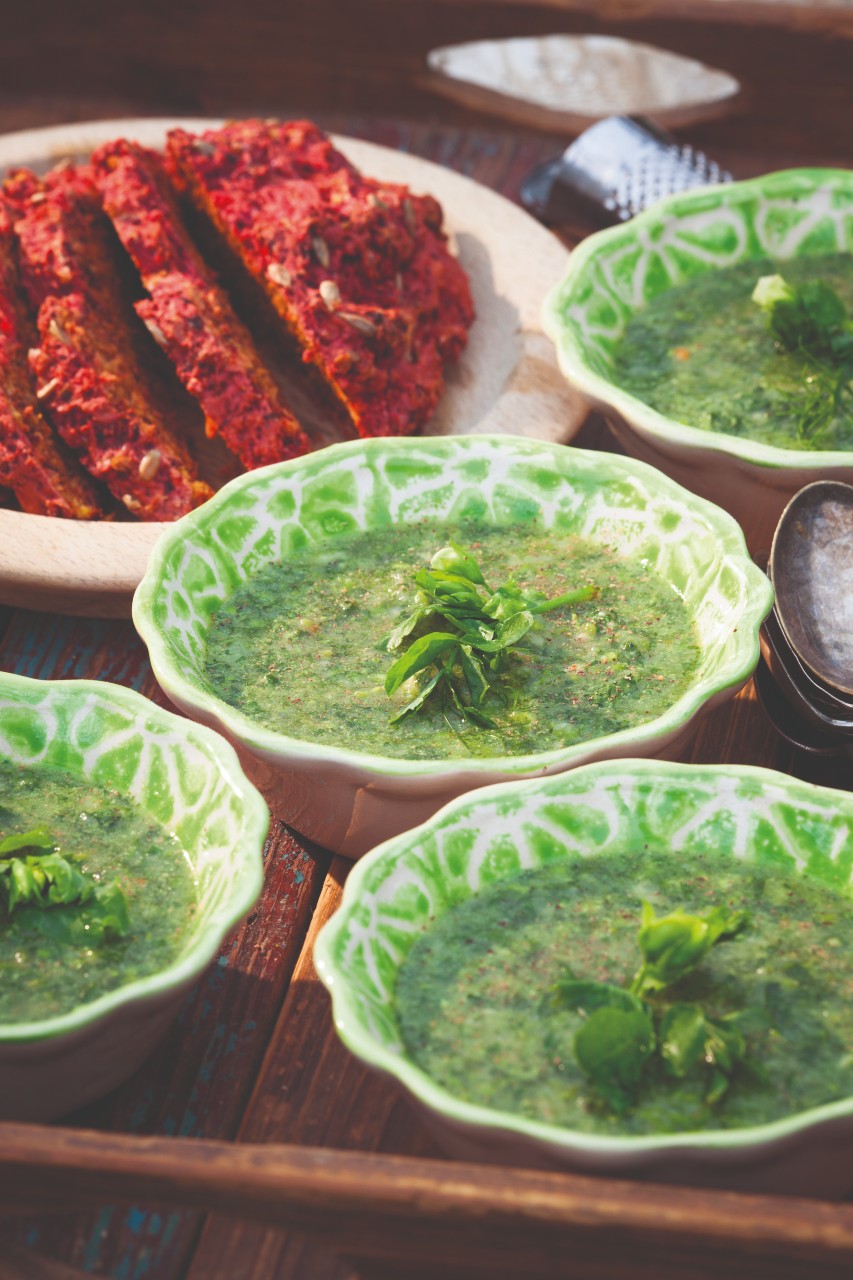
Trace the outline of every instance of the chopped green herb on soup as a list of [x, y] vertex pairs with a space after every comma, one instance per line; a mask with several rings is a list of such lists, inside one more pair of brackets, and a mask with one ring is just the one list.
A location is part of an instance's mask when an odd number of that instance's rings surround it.
[[195, 881], [185, 853], [175, 839], [117, 791], [85, 781], [54, 768], [1, 761], [0, 766], [0, 1024], [33, 1021], [65, 1013], [117, 987], [160, 970], [177, 958], [184, 946], [196, 899]]
[[[761, 258], [701, 274], [659, 294], [631, 318], [615, 353], [613, 378], [616, 383], [666, 416], [694, 427], [731, 434], [774, 446], [807, 450], [853, 450], [853, 254], [830, 254], [799, 257], [782, 263]], [[785, 291], [768, 294], [758, 286], [760, 279], [781, 275]]]
[[[331, 542], [267, 566], [240, 586], [211, 620], [205, 675], [214, 693], [269, 729], [318, 742], [397, 757], [425, 759], [525, 754], [560, 747], [653, 720], [682, 695], [697, 671], [700, 649], [689, 612], [679, 595], [652, 570], [589, 541], [540, 529], [467, 524], [451, 527], [428, 523], [381, 530]], [[458, 570], [430, 563], [437, 550], [466, 558], [493, 587], [490, 597], [469, 578], [461, 585], [471, 598], [467, 621], [458, 611], [441, 614], [427, 588], [443, 589]], [[443, 673], [447, 678], [437, 697], [429, 697]]]
[[406, 1050], [414, 1062], [451, 1093], [465, 1100], [584, 1132], [649, 1134], [756, 1125], [853, 1094], [853, 896], [813, 878], [731, 858], [646, 850], [610, 856], [566, 859], [513, 876], [448, 909], [414, 943], [398, 973], [396, 1009]]
[[417, 676], [420, 687], [414, 698], [393, 716], [393, 723], [428, 706], [440, 705], [444, 716], [455, 714], [472, 725], [499, 730], [500, 726], [482, 707], [498, 677], [508, 670], [516, 649], [537, 626], [537, 616], [557, 608], [567, 608], [598, 597], [598, 588], [590, 584], [549, 599], [536, 591], [525, 593], [512, 579], [495, 590], [488, 585], [474, 556], [454, 541], [433, 555], [428, 569], [421, 569], [413, 576], [417, 589], [415, 606], [382, 644], [389, 652], [403, 651], [386, 674], [384, 685], [386, 693], [392, 696], [409, 678]]

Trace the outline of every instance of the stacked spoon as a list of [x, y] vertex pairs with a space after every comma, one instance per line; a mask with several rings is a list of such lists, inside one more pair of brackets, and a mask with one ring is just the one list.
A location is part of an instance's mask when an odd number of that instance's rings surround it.
[[767, 569], [775, 590], [775, 604], [761, 631], [762, 662], [756, 673], [756, 689], [768, 714], [781, 734], [801, 749], [822, 754], [853, 753], [853, 486], [837, 481], [817, 481], [800, 490], [784, 510], [774, 536]]

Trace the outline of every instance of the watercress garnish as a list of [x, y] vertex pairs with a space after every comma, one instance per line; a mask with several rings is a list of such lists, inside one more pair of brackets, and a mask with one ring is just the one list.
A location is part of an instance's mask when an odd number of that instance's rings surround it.
[[796, 406], [798, 437], [803, 441], [811, 439], [830, 424], [843, 407], [842, 401], [853, 394], [853, 322], [842, 299], [832, 287], [822, 280], [808, 281], [796, 287], [790, 286], [780, 274], [759, 278], [751, 297], [766, 313], [769, 331], [780, 348], [799, 355], [806, 363], [807, 369], [801, 395]]
[[748, 925], [748, 913], [716, 906], [703, 914], [691, 914], [678, 910], [658, 918], [650, 904], [644, 901], [638, 941], [643, 961], [627, 987], [587, 980], [568, 973], [552, 988], [551, 1001], [582, 1016], [583, 1020], [574, 1038], [575, 1060], [600, 1097], [618, 1114], [624, 1114], [635, 1100], [647, 1070], [656, 1066], [672, 1077], [683, 1078], [699, 1070], [705, 1077], [705, 1103], [712, 1107], [722, 1099], [746, 1057], [746, 1043], [734, 1017], [712, 1019], [698, 1004], [668, 999], [668, 990], [695, 969], [717, 943], [734, 937]]
[[0, 857], [24, 849], [31, 848], [54, 849], [55, 841], [48, 829], [42, 826], [23, 833], [9, 835], [0, 841]]
[[60, 916], [43, 931], [61, 933], [94, 944], [127, 935], [129, 922], [126, 896], [117, 883], [101, 884], [82, 872], [72, 859], [61, 854], [54, 838], [46, 828], [38, 827], [24, 833], [11, 835], [0, 841], [0, 912], [8, 916], [24, 905], [44, 911], [51, 907], [76, 905], [81, 908], [78, 918], [70, 921]]
[[418, 589], [416, 606], [379, 645], [393, 654], [414, 637], [387, 672], [384, 687], [390, 697], [406, 680], [423, 672], [427, 677], [415, 697], [391, 718], [392, 724], [419, 710], [432, 696], [440, 699], [446, 711], [451, 706], [466, 721], [492, 730], [499, 727], [481, 706], [496, 676], [506, 667], [508, 654], [536, 624], [536, 616], [559, 607], [580, 603], [597, 595], [597, 588], [589, 585], [551, 599], [538, 592], [524, 593], [512, 579], [495, 590], [488, 585], [474, 556], [453, 540], [434, 554], [427, 569], [421, 569], [413, 578]]
[[711, 1068], [705, 1097], [708, 1104], [713, 1106], [722, 1099], [727, 1091], [736, 1068], [746, 1057], [746, 1044], [743, 1034], [731, 1019], [711, 1020], [697, 1004], [677, 1003], [668, 1008], [660, 1020], [658, 1031], [660, 1055], [669, 1074], [677, 1078], [684, 1078], [696, 1069]]
[[651, 1018], [643, 1007], [632, 1010], [606, 1006], [599, 1009], [585, 1021], [574, 1037], [574, 1050], [577, 1061], [584, 1073], [594, 1084], [598, 1092], [617, 1113], [623, 1113], [633, 1102], [649, 1058], [655, 1047], [655, 1029]]
[[747, 925], [749, 918], [746, 911], [731, 911], [723, 907], [716, 907], [701, 915], [686, 913], [679, 909], [662, 917], [657, 917], [651, 904], [644, 901], [638, 940], [644, 961], [633, 979], [629, 990], [639, 996], [672, 985], [696, 967], [718, 941], [733, 937]]
[[559, 1003], [582, 1014], [585, 1020], [575, 1035], [574, 1050], [577, 1061], [586, 1076], [594, 1081], [599, 1093], [618, 1114], [624, 1112], [633, 1100], [648, 1059], [655, 1046], [654, 1026], [644, 1005], [630, 990], [610, 984], [579, 979], [568, 973], [555, 984], [554, 994]]

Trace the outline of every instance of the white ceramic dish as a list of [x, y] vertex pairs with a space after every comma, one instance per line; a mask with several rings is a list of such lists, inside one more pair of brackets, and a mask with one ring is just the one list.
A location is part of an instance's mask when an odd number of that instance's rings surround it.
[[[265, 766], [265, 776], [253, 775], [267, 795], [274, 786], [283, 815], [300, 833], [335, 851], [356, 858], [381, 840], [423, 821], [450, 798], [487, 783], [565, 771], [589, 760], [628, 755], [662, 755], [676, 751], [706, 711], [733, 695], [748, 679], [758, 657], [758, 629], [773, 599], [768, 579], [748, 559], [740, 530], [728, 516], [635, 460], [510, 436], [478, 435], [439, 439], [381, 439], [342, 445], [236, 478], [205, 505], [168, 528], [155, 550], [134, 600], [133, 619], [147, 645], [154, 673], [168, 696], [189, 715], [223, 730], [246, 753]], [[359, 530], [458, 517], [476, 508], [490, 523], [523, 524], [536, 515], [543, 525], [614, 547], [647, 563], [684, 598], [698, 630], [701, 666], [683, 695], [654, 720], [616, 733], [529, 756], [410, 761], [314, 743], [267, 730], [218, 698], [204, 676], [206, 632], [212, 614], [235, 587], [269, 561]]]
[[[470, 278], [477, 315], [464, 356], [449, 373], [444, 397], [425, 434], [439, 435], [510, 431], [548, 440], [568, 441], [582, 425], [586, 407], [561, 377], [552, 348], [541, 329], [541, 298], [565, 269], [567, 252], [557, 239], [514, 204], [472, 180], [418, 157], [354, 139], [336, 138], [337, 144], [363, 172], [434, 194], [441, 203], [454, 247]], [[143, 574], [151, 547], [163, 526], [76, 523], [0, 510], [0, 603], [99, 616], [127, 616], [133, 591]], [[0, 136], [0, 173], [19, 164], [43, 170], [65, 157], [85, 158], [98, 144], [122, 135], [158, 149], [171, 126], [197, 130], [214, 126], [216, 121], [201, 119], [117, 119], [28, 131]]]
[[560, 34], [477, 40], [431, 50], [427, 56], [428, 71], [423, 80], [432, 90], [469, 107], [566, 136], [579, 133], [596, 121], [612, 115], [650, 115], [662, 127], [679, 128], [723, 114], [733, 108], [740, 90], [737, 80], [725, 72], [655, 46], [608, 35]]

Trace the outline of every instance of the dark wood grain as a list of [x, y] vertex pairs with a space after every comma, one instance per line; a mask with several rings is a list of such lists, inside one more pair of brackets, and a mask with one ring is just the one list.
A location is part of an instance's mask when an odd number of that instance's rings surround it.
[[[290, 990], [274, 1032], [238, 1136], [241, 1142], [264, 1143], [286, 1135], [291, 1142], [362, 1150], [438, 1154], [401, 1091], [392, 1082], [369, 1073], [341, 1044], [332, 1027], [329, 999], [313, 968], [312, 952], [318, 931], [338, 907], [348, 865], [344, 859], [335, 859], [326, 880]], [[323, 1246], [291, 1237], [277, 1230], [264, 1232], [247, 1222], [235, 1224], [214, 1216], [205, 1226], [188, 1279], [214, 1278], [276, 1276], [277, 1280], [289, 1280], [309, 1275], [319, 1280], [331, 1280], [341, 1274], [340, 1265]]]
[[[274, 1144], [259, 1146], [132, 1137], [73, 1130], [53, 1134], [41, 1127], [6, 1125], [0, 1159], [0, 1189], [6, 1199], [61, 1196], [77, 1204], [101, 1195], [107, 1182], [120, 1200], [147, 1199], [231, 1210], [259, 1222], [285, 1225], [364, 1261], [363, 1274], [398, 1274], [426, 1276], [432, 1266], [448, 1276], [597, 1277], [614, 1280], [630, 1257], [632, 1278], [689, 1276], [707, 1280], [723, 1271], [735, 1280], [849, 1275], [853, 1262], [853, 1206], [659, 1186], [561, 1174]], [[250, 1255], [244, 1255], [243, 1277], [255, 1274]]]
[[27, 1249], [6, 1243], [0, 1261], [0, 1280], [80, 1280], [86, 1273], [40, 1256]]
[[232, 0], [131, 0], [119, 5], [107, 0], [43, 0], [39, 6], [8, 6], [0, 55], [0, 83], [17, 95], [37, 93], [133, 101], [143, 109], [177, 113], [332, 111], [434, 119], [458, 126], [488, 120], [433, 93], [424, 81], [427, 51], [437, 46], [475, 39], [562, 32], [611, 34], [656, 45], [729, 71], [745, 88], [740, 113], [700, 127], [695, 137], [704, 145], [804, 150], [819, 158], [850, 162], [850, 40], [853, 30], [850, 8], [838, 4], [726, 3], [721, 0], [525, 0], [357, 0], [314, 0], [301, 6], [273, 0], [242, 0], [238, 17]]

